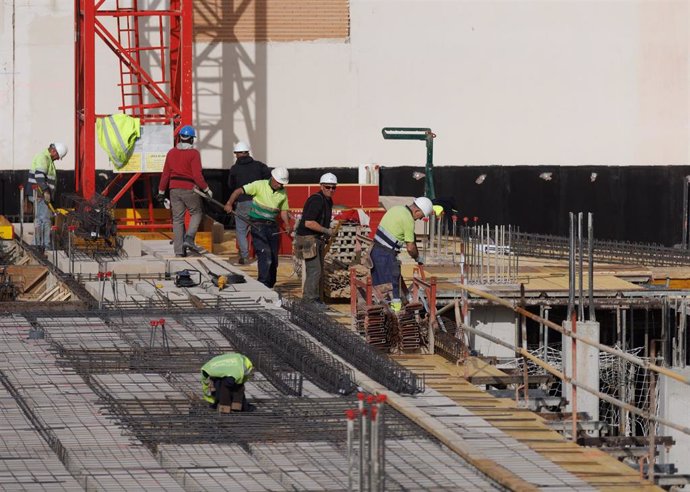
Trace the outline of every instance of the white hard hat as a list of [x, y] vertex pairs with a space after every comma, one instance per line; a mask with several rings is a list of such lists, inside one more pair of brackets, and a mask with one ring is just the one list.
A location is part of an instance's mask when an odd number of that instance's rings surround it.
[[235, 146], [233, 151], [234, 153], [243, 152], [249, 152], [250, 150], [249, 146], [244, 142], [243, 141], [239, 141]]
[[333, 173], [326, 173], [321, 176], [319, 183], [322, 184], [336, 184], [338, 183], [337, 178]]
[[433, 207], [432, 201], [426, 197], [419, 197], [414, 199], [414, 203], [424, 214], [427, 217], [432, 213]]
[[58, 154], [60, 159], [64, 158], [68, 151], [68, 147], [63, 143], [59, 142], [56, 142], [51, 144], [55, 149]]
[[289, 174], [287, 169], [283, 167], [279, 167], [271, 170], [271, 176], [279, 183], [284, 185], [288, 184], [289, 180]]

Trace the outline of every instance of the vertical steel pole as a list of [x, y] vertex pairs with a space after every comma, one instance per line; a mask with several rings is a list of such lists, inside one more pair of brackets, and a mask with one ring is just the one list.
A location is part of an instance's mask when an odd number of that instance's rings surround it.
[[681, 249], [688, 249], [688, 219], [689, 221], [688, 212], [689, 189], [690, 183], [690, 176], [685, 176], [683, 182], [683, 200], [682, 215], [682, 232]]
[[583, 282], [584, 278], [583, 251], [583, 213], [579, 211], [578, 216], [578, 260], [579, 270], [578, 309], [578, 320], [584, 321], [584, 290]]
[[356, 416], [356, 411], [352, 409], [346, 410], [347, 428], [347, 450], [348, 472], [348, 492], [353, 492], [354, 455], [354, 423]]
[[[654, 468], [655, 464], [656, 450], [656, 422], [650, 419], [648, 421], [649, 427], [649, 443], [648, 466], [648, 471], [647, 478], [650, 482], [654, 483], [655, 472]], [[657, 375], [655, 371], [646, 370], [649, 378], [650, 378], [650, 404], [648, 411], [650, 415], [656, 415], [656, 381]], [[656, 345], [653, 341], [651, 348], [651, 355], [650, 360], [655, 364], [657, 364], [656, 357]]]
[[568, 306], [567, 319], [570, 319], [574, 308], [575, 283], [574, 252], [575, 248], [574, 219], [574, 213], [570, 211], [569, 216], [570, 221], [569, 224], [569, 291]]
[[363, 492], [365, 489], [365, 479], [364, 475], [365, 469], [365, 451], [366, 429], [366, 410], [364, 407], [365, 394], [361, 392], [357, 394], [359, 415], [360, 419], [359, 452], [359, 492]]
[[379, 461], [378, 422], [378, 410], [377, 405], [372, 405], [370, 408], [370, 457], [371, 457], [370, 462], [371, 469], [370, 474], [370, 485], [369, 489], [372, 491], [379, 491]]
[[590, 211], [588, 214], [588, 257], [589, 297], [589, 321], [596, 321], [595, 308], [593, 299], [594, 285], [594, 260], [593, 255], [594, 249], [593, 226], [594, 228], [593, 219], [593, 215]]
[[[572, 352], [571, 361], [571, 384], [572, 418], [572, 438], [573, 442], [577, 442], [577, 387], [574, 383], [577, 379], [577, 339], [573, 336], [571, 339], [571, 348]], [[571, 315], [571, 330], [574, 335], [577, 329], [576, 313], [574, 309]]]
[[19, 188], [20, 194], [19, 202], [20, 220], [20, 235], [19, 233], [20, 244], [23, 240], [24, 234], [23, 235], [24, 217], [24, 203], [25, 199], [24, 190], [24, 186], [20, 184]]

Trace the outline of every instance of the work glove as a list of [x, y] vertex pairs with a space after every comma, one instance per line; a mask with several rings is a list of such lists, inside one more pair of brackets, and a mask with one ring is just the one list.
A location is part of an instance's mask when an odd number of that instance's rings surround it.
[[420, 265], [424, 265], [424, 257], [422, 255], [418, 255], [418, 257], [416, 259], [417, 264]]
[[213, 194], [209, 187], [208, 187], [202, 191], [210, 198], [214, 197], [213, 196]]
[[324, 233], [325, 236], [331, 237], [335, 235], [335, 233], [336, 233], [334, 228], [328, 228]]
[[43, 194], [43, 198], [46, 203], [50, 203], [51, 201], [51, 196], [50, 191], [44, 191]]
[[156, 200], [158, 204], [163, 205], [165, 201], [165, 193], [159, 190], [157, 196], [156, 195]]

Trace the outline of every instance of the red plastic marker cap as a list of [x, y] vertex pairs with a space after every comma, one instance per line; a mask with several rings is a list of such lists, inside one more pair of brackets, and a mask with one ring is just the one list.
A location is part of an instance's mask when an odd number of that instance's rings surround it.
[[68, 226], [68, 230], [71, 232], [74, 232], [76, 230], [76, 226], [72, 225], [73, 226]]
[[452, 220], [453, 222], [457, 222], [458, 218], [458, 216], [456, 215], [452, 215]]
[[365, 417], [366, 417], [367, 413], [367, 409], [365, 408], [361, 410], [361, 415]]
[[377, 397], [377, 402], [380, 403], [385, 403], [387, 400], [387, 395], [385, 394], [378, 394]]
[[373, 395], [369, 395], [367, 398], [366, 402], [370, 404], [374, 403], [375, 399], [375, 396]]
[[18, 189], [22, 190], [23, 188], [24, 190], [24, 185], [22, 184], [21, 183], [18, 187]]
[[365, 398], [365, 394], [362, 392], [358, 392], [357, 394], [357, 398], [359, 401], [363, 401]]
[[373, 407], [372, 409], [371, 407], [370, 416], [372, 421], [376, 420], [377, 412], [378, 411], [377, 408]]
[[479, 217], [475, 216], [473, 218], [474, 223], [475, 221], [476, 223], [479, 219]]
[[349, 420], [354, 420], [356, 417], [356, 410], [353, 409], [349, 409], [345, 411], [346, 418]]
[[58, 229], [58, 227], [54, 225], [55, 226], [51, 226], [51, 230], [53, 231], [57, 231]]
[[162, 318], [159, 320], [159, 324], [165, 324], [165, 319]]

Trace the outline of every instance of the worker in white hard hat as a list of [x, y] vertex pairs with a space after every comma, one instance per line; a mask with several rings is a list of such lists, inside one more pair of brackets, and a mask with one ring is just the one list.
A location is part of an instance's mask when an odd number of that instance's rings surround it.
[[322, 281], [324, 253], [327, 242], [335, 233], [335, 228], [331, 227], [332, 217], [333, 198], [338, 184], [337, 177], [332, 173], [325, 173], [320, 178], [320, 190], [308, 197], [303, 207], [303, 213], [295, 231], [294, 254], [305, 263], [302, 271], [303, 279], [303, 300], [317, 304], [322, 305], [323, 285]]
[[390, 291], [392, 299], [390, 305], [393, 311], [399, 311], [402, 305], [400, 298], [400, 281], [401, 277], [400, 264], [397, 257], [399, 252], [405, 247], [409, 255], [419, 263], [424, 264], [417, 247], [414, 230], [414, 222], [430, 215], [433, 210], [433, 205], [430, 199], [425, 197], [418, 197], [409, 205], [392, 207], [385, 213], [376, 231], [370, 255], [372, 262], [371, 272], [372, 278], [372, 285], [379, 288], [380, 292]]
[[[230, 168], [228, 182], [229, 189], [233, 191], [245, 185], [258, 180], [270, 179], [270, 171], [268, 167], [265, 163], [255, 160], [250, 154], [250, 148], [245, 142], [241, 141], [234, 146], [233, 152], [236, 159], [234, 165]], [[248, 235], [250, 231], [250, 226], [248, 222], [241, 217], [247, 217], [251, 208], [252, 196], [242, 193], [235, 203], [235, 216], [236, 234], [239, 251], [239, 255], [238, 264], [245, 264], [249, 262], [249, 254]]]
[[27, 190], [30, 201], [34, 203], [34, 219], [35, 227], [33, 244], [47, 248], [51, 248], [50, 233], [52, 220], [51, 205], [56, 196], [57, 174], [56, 166], [54, 161], [61, 160], [67, 155], [68, 149], [64, 143], [56, 142], [50, 144], [47, 148], [34, 156], [29, 173]]
[[277, 277], [278, 253], [280, 238], [277, 220], [279, 214], [288, 235], [292, 234], [292, 228], [289, 222], [288, 211], [289, 207], [287, 194], [284, 187], [289, 181], [289, 174], [286, 168], [281, 167], [271, 170], [271, 178], [254, 181], [234, 190], [224, 207], [226, 213], [231, 213], [236, 200], [244, 193], [252, 197], [252, 203], [247, 218], [251, 222], [253, 245], [258, 258], [258, 281], [270, 288], [274, 287]]

